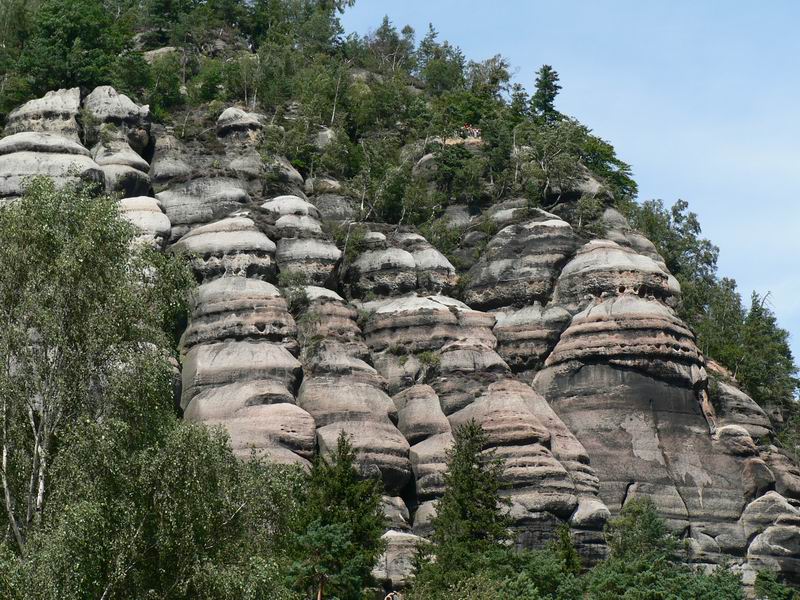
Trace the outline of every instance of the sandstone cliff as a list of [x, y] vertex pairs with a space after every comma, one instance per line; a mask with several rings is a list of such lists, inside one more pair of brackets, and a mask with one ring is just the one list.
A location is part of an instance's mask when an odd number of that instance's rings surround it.
[[[452, 206], [447, 217], [465, 227], [491, 221], [497, 232], [473, 247], [465, 235], [469, 269], [460, 274], [449, 260], [414, 229], [354, 221], [358, 205], [330, 177], [305, 178], [283, 158], [259, 152], [266, 118], [232, 106], [221, 112], [211, 133], [193, 136], [172, 127], [150, 125], [149, 111], [107, 86], [82, 97], [78, 89], [54, 91], [11, 112], [0, 146], [0, 200], [9, 201], [23, 193], [26, 177], [43, 173], [61, 185], [78, 180], [100, 183], [121, 197], [121, 213], [140, 228], [142, 242], [189, 256], [199, 283], [182, 343], [181, 407], [187, 419], [226, 426], [237, 454], [306, 465], [316, 452], [328, 453], [341, 430], [351, 434], [364, 476], [382, 479], [390, 528], [378, 575], [398, 586], [407, 578], [416, 540], [429, 533], [453, 429], [472, 418], [483, 426], [506, 465], [504, 476], [520, 545], [540, 546], [561, 522], [568, 522], [579, 550], [590, 563], [605, 556], [604, 523], [634, 496], [650, 496], [671, 525], [689, 541], [692, 561], [703, 564], [731, 560], [750, 582], [756, 569], [768, 567], [800, 583], [800, 471], [774, 443], [770, 421], [764, 411], [720, 372], [709, 369], [689, 328], [674, 312], [682, 290], [651, 243], [631, 228], [613, 207], [603, 214], [604, 239], [590, 239], [559, 216], [511, 199], [479, 215]], [[584, 185], [576, 194], [596, 194], [596, 187]], [[419, 157], [417, 173], [435, 157]], [[344, 230], [338, 247], [331, 233]]]

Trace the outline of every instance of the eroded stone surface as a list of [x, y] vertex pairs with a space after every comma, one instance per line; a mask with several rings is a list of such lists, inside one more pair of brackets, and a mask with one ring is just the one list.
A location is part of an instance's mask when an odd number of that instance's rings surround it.
[[266, 235], [257, 229], [251, 219], [244, 217], [231, 217], [193, 229], [172, 246], [172, 251], [186, 254], [195, 270], [202, 279], [210, 279], [226, 275], [234, 275], [266, 279], [272, 277], [275, 271], [274, 263], [275, 245]]
[[171, 223], [156, 198], [146, 197], [130, 197], [120, 200], [120, 211], [123, 217], [137, 227], [141, 233], [139, 239], [148, 242], [157, 248], [162, 249], [170, 237]]
[[509, 225], [492, 238], [479, 262], [469, 271], [465, 295], [466, 303], [476, 308], [487, 309], [508, 306], [525, 306], [537, 300], [547, 302], [551, 295], [553, 284], [563, 265], [576, 250], [579, 243], [569, 224], [559, 219], [543, 215], [525, 223]]
[[80, 109], [80, 91], [78, 87], [47, 92], [43, 97], [31, 100], [10, 112], [7, 119], [5, 130], [6, 134], [25, 132], [54, 133], [79, 143], [79, 127], [77, 119]]

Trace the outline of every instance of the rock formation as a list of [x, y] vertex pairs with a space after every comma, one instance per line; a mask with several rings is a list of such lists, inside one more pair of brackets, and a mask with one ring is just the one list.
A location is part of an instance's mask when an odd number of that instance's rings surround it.
[[[358, 247], [337, 247], [331, 234], [338, 227], [351, 232], [357, 207], [338, 182], [322, 173], [307, 181], [282, 157], [262, 154], [265, 117], [231, 106], [197, 133], [176, 127], [150, 126], [149, 111], [105, 86], [81, 99], [78, 89], [54, 91], [11, 112], [0, 146], [0, 199], [19, 197], [29, 175], [48, 174], [60, 185], [81, 180], [94, 181], [123, 196], [119, 210], [141, 231], [141, 241], [187, 255], [199, 282], [182, 342], [182, 405], [185, 419], [226, 426], [236, 454], [307, 466], [315, 453], [329, 453], [341, 431], [351, 435], [362, 475], [382, 480], [389, 527], [386, 552], [375, 574], [395, 586], [407, 581], [414, 547], [430, 530], [455, 428], [473, 419], [483, 426], [496, 453], [505, 459], [504, 484], [520, 546], [538, 546], [551, 537], [558, 523], [569, 523], [576, 546], [590, 564], [606, 555], [602, 527], [631, 497], [650, 496], [670, 525], [690, 542], [691, 560], [706, 565], [730, 559], [751, 583], [756, 569], [767, 567], [800, 582], [800, 470], [776, 444], [769, 417], [733, 381], [710, 368], [675, 309], [681, 289], [652, 245], [613, 208], [604, 213], [605, 239], [585, 239], [560, 217], [528, 206], [526, 199], [506, 200], [480, 215], [498, 232], [470, 231], [462, 240], [474, 264], [460, 279], [450, 261], [415, 230], [362, 222]], [[445, 218], [462, 226], [476, 221], [464, 207], [450, 206]], [[437, 165], [425, 156], [414, 168], [419, 178]]]

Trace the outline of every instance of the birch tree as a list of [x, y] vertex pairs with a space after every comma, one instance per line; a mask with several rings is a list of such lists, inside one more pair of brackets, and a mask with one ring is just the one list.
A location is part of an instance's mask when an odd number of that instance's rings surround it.
[[165, 358], [172, 342], [167, 331], [174, 330], [170, 323], [182, 312], [182, 287], [188, 286], [188, 272], [171, 260], [131, 245], [135, 229], [120, 217], [114, 199], [93, 196], [87, 188], [56, 189], [48, 179], [33, 179], [24, 197], [0, 209], [0, 470], [3, 510], [16, 552], [24, 557], [30, 532], [42, 524], [47, 508], [51, 468], [68, 429], [82, 420], [99, 421], [113, 409], [103, 392], [105, 384], [140, 355], [150, 352]]

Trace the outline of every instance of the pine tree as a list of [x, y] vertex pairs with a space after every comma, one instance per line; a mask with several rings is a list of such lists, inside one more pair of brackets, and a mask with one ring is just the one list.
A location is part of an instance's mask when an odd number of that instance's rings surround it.
[[425, 563], [418, 568], [418, 576], [421, 586], [443, 587], [470, 576], [479, 570], [479, 565], [491, 556], [493, 552], [506, 550], [511, 537], [509, 529], [510, 520], [503, 508], [509, 502], [500, 497], [501, 478], [505, 463], [492, 452], [485, 452], [489, 437], [477, 423], [471, 421], [456, 430], [454, 446], [448, 451], [448, 468], [445, 478], [445, 492], [437, 504], [437, 515], [432, 521], [431, 547], [426, 549], [435, 554], [435, 561]]
[[756, 401], [762, 406], [781, 406], [794, 407], [793, 398], [800, 384], [796, 376], [797, 370], [788, 340], [788, 332], [778, 326], [774, 314], [767, 303], [769, 295], [761, 296], [754, 292], [751, 298], [751, 305], [743, 324], [742, 337], [743, 355], [736, 374]]
[[333, 598], [340, 600], [357, 600], [362, 597], [363, 589], [372, 583], [371, 571], [384, 547], [381, 537], [385, 528], [385, 518], [382, 511], [379, 481], [361, 479], [355, 467], [355, 453], [346, 434], [341, 431], [336, 449], [329, 461], [317, 456], [311, 471], [299, 531], [293, 550], [294, 561], [291, 570], [299, 589], [312, 592], [316, 599]]
[[548, 121], [556, 120], [560, 116], [554, 105], [555, 99], [559, 92], [562, 88], [559, 84], [559, 74], [549, 65], [544, 65], [536, 72], [536, 90], [531, 100], [531, 104], [534, 114], [543, 118]]

